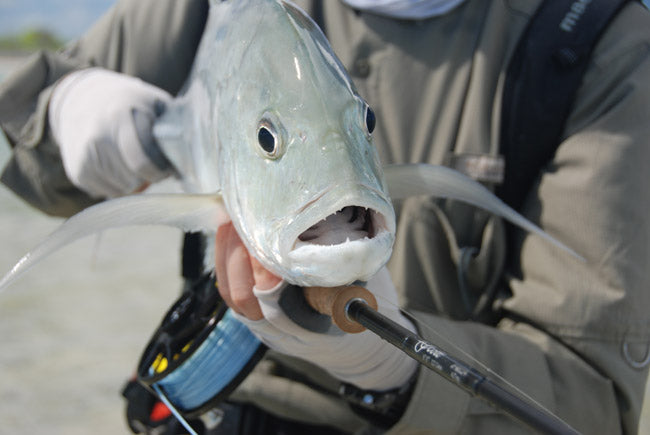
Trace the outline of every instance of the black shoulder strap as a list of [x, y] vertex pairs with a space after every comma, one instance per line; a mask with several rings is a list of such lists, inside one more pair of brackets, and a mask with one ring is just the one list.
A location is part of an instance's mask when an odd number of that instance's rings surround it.
[[507, 69], [502, 108], [501, 139], [501, 152], [506, 160], [504, 183], [496, 192], [504, 201], [516, 209], [521, 206], [527, 193], [544, 165], [550, 161], [560, 143], [566, 120], [570, 112], [576, 93], [588, 64], [592, 50], [606, 26], [628, 0], [544, 0], [539, 7], [520, 40]]

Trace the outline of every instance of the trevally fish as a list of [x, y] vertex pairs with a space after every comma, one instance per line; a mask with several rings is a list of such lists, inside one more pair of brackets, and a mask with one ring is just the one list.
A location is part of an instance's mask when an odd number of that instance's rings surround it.
[[450, 169], [428, 165], [399, 165], [382, 168], [371, 140], [376, 117], [356, 89], [319, 28], [305, 13], [288, 1], [278, 0], [211, 1], [208, 21], [187, 84], [153, 128], [161, 148], [178, 172], [187, 194], [169, 195], [144, 194], [111, 200], [90, 208], [69, 219], [36, 249], [24, 257], [0, 283], [1, 289], [38, 260], [74, 239], [106, 228], [134, 224], [161, 224], [177, 226], [187, 231], [211, 231], [231, 219], [248, 249], [264, 266], [287, 281], [302, 286], [337, 286], [371, 278], [390, 258], [395, 231], [395, 216], [391, 199], [424, 194], [464, 200], [501, 216], [565, 249], [570, 250], [501, 202], [481, 185]]

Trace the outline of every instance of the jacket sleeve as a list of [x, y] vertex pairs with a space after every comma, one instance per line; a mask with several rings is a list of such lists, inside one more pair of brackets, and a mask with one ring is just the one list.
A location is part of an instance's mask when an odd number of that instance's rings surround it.
[[91, 204], [95, 201], [73, 186], [65, 176], [58, 147], [54, 142], [47, 125], [47, 109], [52, 88], [60, 78], [72, 71], [91, 66], [98, 66], [139, 77], [174, 94], [180, 89], [189, 71], [206, 20], [208, 4], [203, 0], [145, 0], [141, 1], [120, 1], [109, 11], [81, 38], [59, 52], [39, 52], [31, 56], [22, 67], [0, 84], [0, 125], [12, 148], [12, 155], [2, 173], [1, 181], [30, 204], [51, 215], [69, 216]]
[[[599, 42], [580, 90], [561, 144], [552, 162], [546, 167], [525, 202], [523, 213], [585, 257], [585, 262], [558, 250], [540, 238], [519, 232], [515, 234], [513, 254], [504, 278], [511, 292], [501, 301], [504, 315], [495, 328], [481, 324], [448, 320], [432, 314], [419, 313], [417, 320], [423, 336], [453, 353], [462, 348], [461, 360], [487, 367], [583, 433], [637, 433], [650, 359], [650, 293], [648, 289], [650, 265], [650, 235], [648, 173], [650, 127], [645, 109], [650, 103], [650, 38], [647, 31], [648, 15], [638, 4], [631, 4], [622, 11]], [[523, 427], [431, 372], [423, 369], [406, 413], [392, 433], [409, 433], [426, 429], [441, 433], [520, 433]], [[422, 227], [436, 223], [421, 222]], [[413, 239], [420, 233], [414, 229]]]

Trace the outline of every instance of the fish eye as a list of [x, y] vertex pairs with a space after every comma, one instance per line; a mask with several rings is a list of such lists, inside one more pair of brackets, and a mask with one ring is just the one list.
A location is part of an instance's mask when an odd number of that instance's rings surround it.
[[374, 131], [376, 124], [376, 118], [374, 113], [371, 108], [367, 105], [365, 107], [365, 125], [368, 132], [370, 134]]
[[275, 137], [271, 131], [267, 127], [263, 126], [258, 130], [258, 141], [260, 145], [265, 152], [270, 154], [274, 152], [276, 146], [275, 142]]
[[267, 119], [261, 119], [257, 132], [257, 139], [263, 155], [268, 158], [275, 158], [279, 157], [280, 149], [280, 139], [273, 124]]

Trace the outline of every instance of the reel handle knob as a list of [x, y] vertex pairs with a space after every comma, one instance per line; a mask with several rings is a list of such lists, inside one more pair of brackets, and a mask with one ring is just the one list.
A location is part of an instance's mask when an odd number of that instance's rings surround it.
[[364, 331], [365, 327], [355, 321], [349, 319], [346, 313], [346, 308], [349, 301], [353, 299], [362, 299], [371, 307], [377, 311], [377, 302], [374, 296], [365, 287], [354, 286], [326, 287], [308, 287], [304, 288], [304, 292], [305, 298], [311, 307], [320, 313], [331, 316], [335, 325], [345, 332], [350, 333], [358, 333]]

